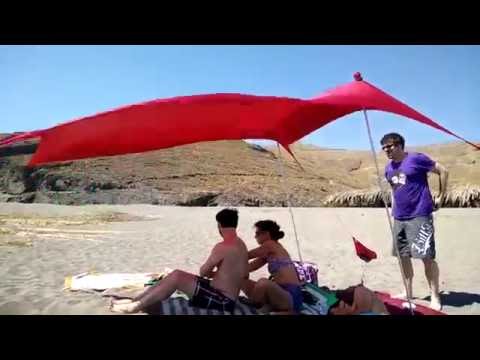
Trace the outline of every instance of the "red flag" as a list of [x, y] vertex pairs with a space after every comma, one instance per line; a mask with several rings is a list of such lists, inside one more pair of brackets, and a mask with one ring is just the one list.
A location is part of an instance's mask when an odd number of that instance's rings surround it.
[[354, 244], [357, 256], [361, 259], [366, 262], [370, 262], [372, 260], [377, 258], [377, 254], [373, 251], [369, 249], [360, 242], [353, 237], [352, 237]]

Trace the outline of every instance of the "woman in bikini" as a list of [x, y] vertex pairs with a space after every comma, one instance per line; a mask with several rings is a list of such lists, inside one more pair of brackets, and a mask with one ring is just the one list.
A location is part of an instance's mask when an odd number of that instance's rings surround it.
[[255, 223], [255, 239], [260, 246], [248, 252], [250, 261], [249, 264], [249, 272], [253, 272], [259, 269], [265, 265], [268, 265], [268, 270], [271, 275], [270, 279], [263, 278], [256, 281], [248, 279], [244, 282], [242, 289], [249, 299], [256, 304], [261, 305], [269, 305], [272, 310], [280, 313], [291, 314], [298, 313], [302, 307], [303, 298], [301, 287], [301, 283], [299, 279], [294, 265], [287, 250], [278, 241], [284, 237], [284, 233], [276, 222], [269, 220], [263, 220]]

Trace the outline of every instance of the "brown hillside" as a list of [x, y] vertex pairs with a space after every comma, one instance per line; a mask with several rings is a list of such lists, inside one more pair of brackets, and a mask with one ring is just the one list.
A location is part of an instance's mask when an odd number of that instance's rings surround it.
[[[283, 166], [277, 158], [277, 149], [267, 149], [241, 141], [221, 141], [189, 145], [146, 153], [78, 161], [42, 167], [31, 170], [23, 168], [30, 155], [6, 156], [0, 159], [0, 201], [45, 202], [68, 204], [101, 203], [145, 203], [179, 205], [220, 205], [285, 206], [287, 202], [286, 192], [290, 194], [292, 206], [320, 206], [328, 195], [349, 190], [377, 188], [375, 168], [370, 151], [357, 151], [324, 149], [309, 145], [295, 144], [292, 148], [304, 170], [300, 169], [286, 152], [282, 151]], [[460, 142], [412, 149], [423, 152], [449, 167], [451, 184], [480, 184], [480, 152]], [[386, 160], [382, 153], [377, 155], [382, 174]]]

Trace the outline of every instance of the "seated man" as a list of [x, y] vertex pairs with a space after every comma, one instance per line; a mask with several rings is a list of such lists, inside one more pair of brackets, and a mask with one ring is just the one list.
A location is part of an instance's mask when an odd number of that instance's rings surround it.
[[133, 300], [120, 300], [112, 302], [111, 310], [117, 312], [132, 313], [142, 311], [155, 304], [168, 298], [177, 290], [186, 294], [190, 299], [190, 305], [222, 311], [233, 312], [244, 279], [248, 274], [248, 251], [243, 241], [237, 236], [236, 229], [238, 222], [238, 211], [231, 209], [225, 209], [216, 214], [219, 232], [223, 240], [215, 245], [208, 259], [201, 267], [198, 276], [179, 270], [175, 270], [169, 274], [157, 284], [148, 289]]

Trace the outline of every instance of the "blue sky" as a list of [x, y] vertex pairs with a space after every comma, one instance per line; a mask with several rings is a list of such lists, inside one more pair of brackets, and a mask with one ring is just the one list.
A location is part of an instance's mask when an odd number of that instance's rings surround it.
[[[317, 95], [325, 90], [350, 81], [355, 71], [361, 71], [365, 79], [462, 136], [474, 141], [480, 141], [480, 46], [245, 46], [198, 46], [0, 46], [0, 132], [22, 131], [49, 127], [58, 123], [128, 104], [157, 98], [204, 93], [229, 92], [309, 98]], [[302, 141], [325, 147], [367, 149], [369, 145], [362, 114], [356, 113], [332, 123], [305, 137]], [[379, 112], [369, 112], [373, 133], [377, 141], [385, 132], [400, 131], [411, 145], [427, 144], [451, 141], [455, 139], [434, 129], [405, 118]]]

